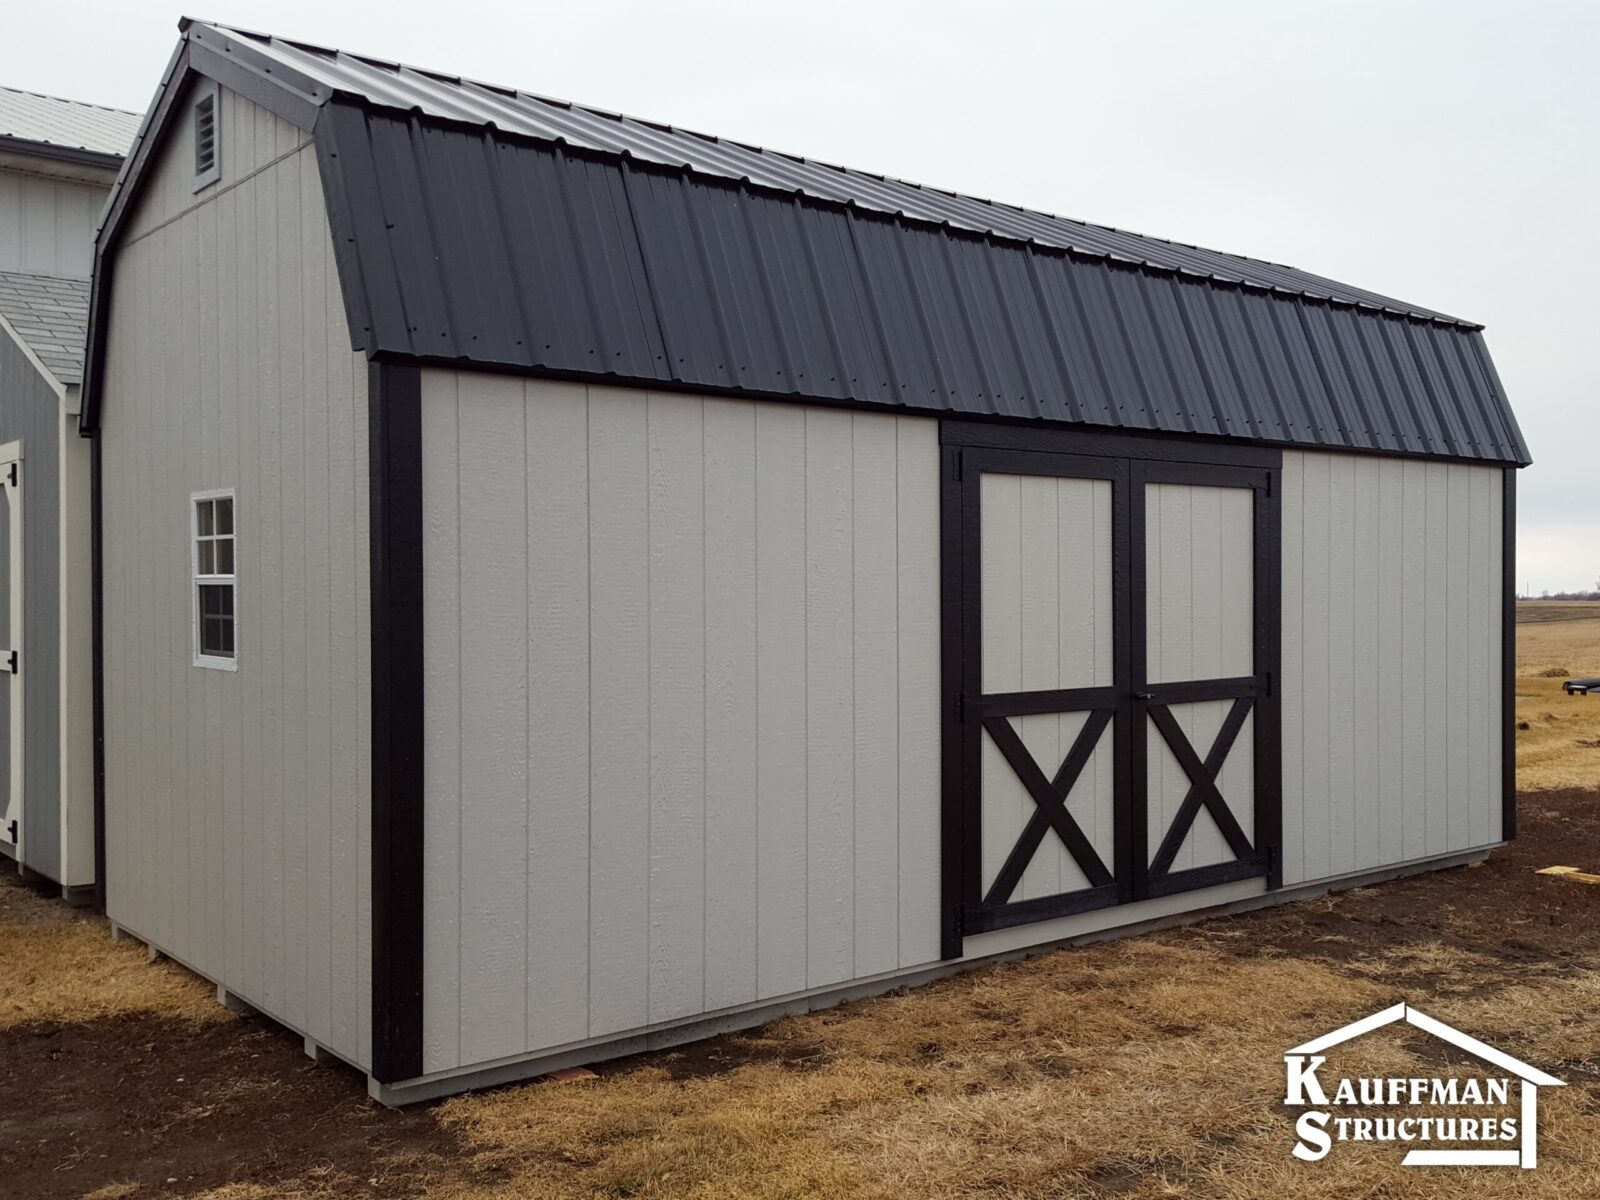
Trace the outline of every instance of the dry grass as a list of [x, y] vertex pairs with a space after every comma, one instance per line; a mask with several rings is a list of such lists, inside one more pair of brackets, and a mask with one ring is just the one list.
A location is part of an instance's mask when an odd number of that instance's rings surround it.
[[205, 1022], [232, 1019], [215, 1001], [214, 992], [195, 976], [168, 963], [148, 965], [142, 943], [113, 941], [104, 922], [84, 920], [57, 902], [13, 887], [5, 892], [5, 907], [0, 916], [0, 1031], [35, 1022], [75, 1022], [146, 1013]]
[[[1583, 1088], [1549, 1094], [1541, 1121], [1546, 1160], [1536, 1179], [1495, 1172], [1406, 1171], [1393, 1148], [1339, 1145], [1335, 1162], [1309, 1167], [1291, 1158], [1292, 1122], [1281, 1110], [1282, 1051], [1306, 1035], [1392, 1002], [1391, 964], [1331, 964], [1292, 958], [1239, 959], [1218, 939], [1166, 935], [1033, 960], [834, 1013], [787, 1020], [759, 1035], [775, 1049], [822, 1061], [809, 1069], [763, 1060], [708, 1078], [674, 1079], [658, 1066], [569, 1086], [540, 1084], [448, 1102], [439, 1118], [465, 1135], [480, 1171], [498, 1181], [461, 1181], [437, 1194], [472, 1199], [603, 1195], [665, 1198], [926, 1197], [1059, 1197], [1109, 1194], [1142, 1197], [1354, 1196], [1457, 1197], [1468, 1186], [1477, 1195], [1592, 1195], [1600, 1191], [1600, 1138]], [[1410, 991], [1411, 1000], [1549, 1065], [1600, 1052], [1600, 975], [1581, 970], [1563, 979], [1460, 998]], [[1341, 1072], [1430, 1073], [1430, 1043], [1405, 1030], [1364, 1040], [1339, 1065]], [[1453, 971], [1479, 967], [1490, 959], [1425, 942], [1411, 950], [1409, 967]]]
[[1526, 791], [1600, 787], [1600, 696], [1567, 696], [1560, 688], [1564, 678], [1600, 675], [1600, 618], [1519, 622], [1517, 629], [1518, 652], [1517, 753], [1518, 787]]

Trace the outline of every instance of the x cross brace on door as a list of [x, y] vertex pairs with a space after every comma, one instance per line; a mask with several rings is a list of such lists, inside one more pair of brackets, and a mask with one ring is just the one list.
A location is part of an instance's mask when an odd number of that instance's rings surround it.
[[1152, 878], [1167, 875], [1202, 806], [1207, 809], [1235, 857], [1240, 860], [1248, 860], [1254, 851], [1217, 787], [1217, 778], [1240, 732], [1254, 702], [1250, 695], [1236, 698], [1204, 761], [1200, 760], [1183, 729], [1173, 717], [1168, 705], [1151, 703], [1148, 708], [1149, 715], [1190, 780], [1190, 787], [1149, 868]]
[[1007, 903], [1043, 840], [1047, 828], [1053, 828], [1093, 888], [1113, 884], [1113, 877], [1066, 807], [1066, 801], [1115, 711], [1104, 708], [1090, 710], [1071, 748], [1052, 779], [1047, 779], [1006, 716], [984, 718], [982, 725], [1037, 805], [983, 900], [985, 907]]

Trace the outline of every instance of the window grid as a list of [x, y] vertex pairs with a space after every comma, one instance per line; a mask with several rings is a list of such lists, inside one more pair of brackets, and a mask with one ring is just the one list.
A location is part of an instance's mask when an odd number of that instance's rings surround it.
[[230, 493], [194, 497], [194, 556], [193, 560], [196, 644], [197, 664], [233, 666], [236, 656], [235, 605], [236, 571], [234, 498]]

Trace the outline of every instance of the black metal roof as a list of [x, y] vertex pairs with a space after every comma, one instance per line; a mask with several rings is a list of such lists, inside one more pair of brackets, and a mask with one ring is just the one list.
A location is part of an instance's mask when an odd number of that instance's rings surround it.
[[188, 21], [178, 59], [314, 130], [354, 341], [371, 355], [770, 396], [1518, 463], [1529, 458], [1477, 325], [1286, 267], [1057, 218], [334, 50]]

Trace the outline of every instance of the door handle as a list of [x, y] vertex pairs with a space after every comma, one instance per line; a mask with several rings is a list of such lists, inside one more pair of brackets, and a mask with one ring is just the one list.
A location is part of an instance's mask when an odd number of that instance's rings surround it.
[[1137, 692], [1133, 694], [1136, 700], [1149, 701], [1154, 699], [1154, 693], [1150, 692]]

